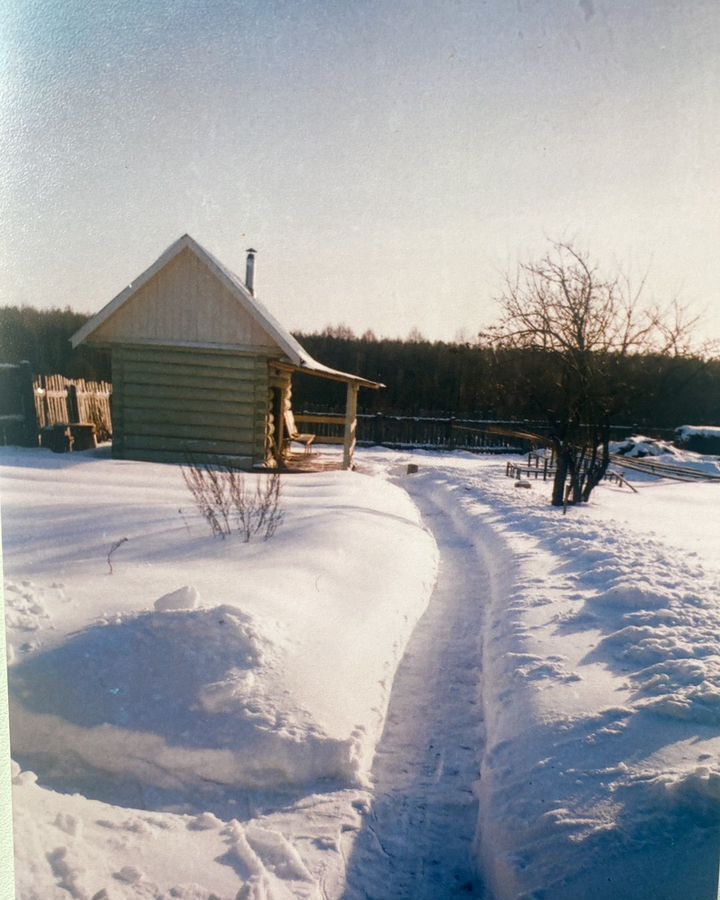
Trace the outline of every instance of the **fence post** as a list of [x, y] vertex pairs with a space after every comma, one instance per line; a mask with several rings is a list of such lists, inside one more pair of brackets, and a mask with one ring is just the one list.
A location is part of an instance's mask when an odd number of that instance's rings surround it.
[[76, 424], [80, 422], [79, 408], [77, 390], [77, 385], [68, 382], [66, 386], [67, 396], [66, 404], [67, 406], [67, 420], [69, 424]]
[[376, 412], [373, 423], [373, 444], [377, 446], [382, 445], [383, 433], [383, 414], [380, 412]]
[[447, 446], [449, 450], [455, 450], [455, 440], [454, 433], [455, 421], [455, 417], [451, 415], [447, 422]]
[[47, 392], [47, 380], [45, 375], [40, 375], [38, 378], [38, 384], [42, 391], [42, 418], [41, 427], [45, 427], [50, 424], [49, 402]]

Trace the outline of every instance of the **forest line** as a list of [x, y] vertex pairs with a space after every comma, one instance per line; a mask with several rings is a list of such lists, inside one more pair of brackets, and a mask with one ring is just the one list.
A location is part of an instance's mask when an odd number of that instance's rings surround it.
[[[407, 339], [378, 337], [369, 331], [359, 337], [342, 324], [314, 332], [295, 335], [306, 351], [326, 365], [384, 383], [386, 390], [361, 393], [360, 411], [412, 416], [443, 415], [481, 419], [543, 419], [546, 399], [554, 390], [551, 361], [536, 351], [501, 350], [475, 342], [430, 341], [413, 329]], [[674, 427], [683, 424], [720, 424], [720, 360], [648, 353], [619, 360], [617, 376], [626, 386], [623, 403], [614, 414], [614, 421], [641, 426]], [[85, 345], [73, 351], [68, 339], [90, 317], [69, 308], [40, 310], [30, 307], [0, 307], [0, 362], [13, 363], [28, 359], [34, 374], [61, 374], [72, 379], [112, 380], [109, 353]], [[294, 404], [297, 409], [341, 409], [345, 398], [339, 385], [316, 378], [299, 377], [294, 380]]]

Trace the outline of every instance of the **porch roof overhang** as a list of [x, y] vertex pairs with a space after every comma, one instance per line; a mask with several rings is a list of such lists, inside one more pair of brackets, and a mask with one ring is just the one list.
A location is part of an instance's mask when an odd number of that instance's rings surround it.
[[281, 371], [304, 374], [336, 381], [355, 386], [377, 390], [387, 387], [383, 383], [372, 381], [359, 376], [330, 368], [316, 361], [303, 351], [303, 357], [298, 364], [277, 360], [271, 362], [274, 367]]

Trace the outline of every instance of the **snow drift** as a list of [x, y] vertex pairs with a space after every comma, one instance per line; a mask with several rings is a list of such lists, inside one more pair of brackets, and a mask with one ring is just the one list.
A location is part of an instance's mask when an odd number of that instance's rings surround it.
[[14, 752], [21, 757], [45, 756], [44, 769], [60, 758], [67, 778], [71, 761], [80, 776], [85, 767], [124, 775], [161, 788], [190, 788], [209, 784], [259, 787], [331, 777], [351, 784], [359, 778], [359, 739], [354, 735], [345, 740], [331, 739], [313, 722], [310, 715], [268, 693], [264, 671], [273, 648], [261, 636], [250, 617], [229, 605], [189, 612], [148, 613], [120, 616], [114, 621], [95, 624], [58, 647], [28, 659], [11, 670]]
[[[71, 460], [40, 451], [6, 451], [3, 478], [9, 586], [9, 635], [15, 661], [10, 677], [13, 750], [18, 759], [53, 783], [69, 788], [88, 771], [125, 784], [132, 782], [167, 790], [202, 786], [260, 788], [314, 783], [321, 778], [350, 786], [364, 783], [382, 725], [394, 671], [413, 626], [424, 609], [436, 576], [437, 550], [407, 495], [398, 488], [359, 474], [341, 472], [284, 478], [285, 524], [271, 541], [245, 544], [240, 536], [215, 541], [187, 506], [188, 498], [177, 467], [113, 462], [99, 453]], [[129, 538], [114, 555], [112, 576], [105, 558], [118, 533]], [[83, 537], [58, 546], [56, 522], [61, 518], [64, 533]], [[32, 571], [33, 582], [12, 578]], [[98, 498], [113, 497], [111, 509]]]

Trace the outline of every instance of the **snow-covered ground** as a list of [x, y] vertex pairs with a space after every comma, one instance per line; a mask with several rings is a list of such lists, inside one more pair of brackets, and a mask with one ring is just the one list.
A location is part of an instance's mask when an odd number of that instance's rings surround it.
[[315, 896], [325, 875], [325, 855], [338, 856], [342, 834], [356, 829], [375, 745], [381, 731], [394, 673], [407, 641], [428, 600], [436, 575], [437, 549], [405, 492], [379, 479], [341, 472], [284, 478], [282, 496], [283, 524], [269, 541], [213, 538], [193, 507], [178, 467], [111, 461], [108, 451], [69, 455], [3, 450], [2, 490], [13, 753], [24, 771], [16, 777], [17, 882], [20, 897], [91, 896], [104, 889], [110, 896], [234, 897], [245, 883], [251, 896]]
[[[366, 450], [357, 455], [364, 472], [286, 476], [283, 486], [284, 523], [269, 542], [213, 539], [193, 510], [177, 468], [110, 460], [106, 450], [72, 455], [3, 449], [0, 456], [15, 783], [15, 822], [18, 898], [161, 898], [401, 897], [590, 898], [701, 898], [714, 896], [720, 852], [720, 623], [716, 484], [663, 484], [638, 477], [638, 493], [602, 484], [590, 505], [562, 513], [548, 506], [548, 484], [521, 491], [504, 474], [504, 458]], [[419, 473], [406, 476], [407, 462], [418, 463]]]

